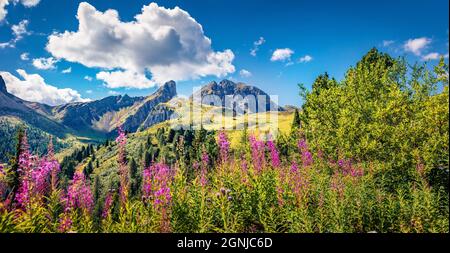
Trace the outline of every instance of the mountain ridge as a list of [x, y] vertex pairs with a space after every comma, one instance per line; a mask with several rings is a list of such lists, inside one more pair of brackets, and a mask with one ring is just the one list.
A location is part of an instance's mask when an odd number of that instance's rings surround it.
[[[208, 102], [218, 102], [216, 101], [210, 101], [208, 95], [214, 95], [218, 97], [221, 101], [221, 106], [227, 108], [235, 110], [239, 106], [242, 110], [246, 110], [252, 113], [260, 112], [262, 108], [264, 112], [265, 111], [284, 111], [284, 109], [271, 100], [270, 96], [265, 92], [257, 87], [240, 82], [235, 83], [235, 82], [225, 79], [218, 83], [215, 81], [213, 81], [204, 86], [199, 90], [195, 92], [190, 97], [191, 100], [199, 103], [208, 104]], [[250, 105], [247, 104], [248, 108], [244, 109], [246, 102], [251, 105], [251, 101], [249, 102], [245, 99], [249, 96], [254, 96], [255, 100], [255, 108], [252, 109]], [[237, 100], [233, 102], [239, 105], [227, 104], [226, 96], [232, 96], [231, 98]], [[259, 104], [261, 97], [265, 97], [264, 98], [263, 104]], [[242, 96], [243, 99], [239, 99], [238, 96]], [[197, 100], [201, 98], [201, 101]]]

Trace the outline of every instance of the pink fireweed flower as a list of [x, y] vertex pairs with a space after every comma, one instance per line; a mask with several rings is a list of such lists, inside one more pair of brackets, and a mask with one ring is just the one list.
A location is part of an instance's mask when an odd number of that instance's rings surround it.
[[151, 196], [152, 192], [152, 188], [153, 184], [152, 185], [153, 175], [153, 170], [151, 170], [155, 167], [151, 166], [146, 169], [143, 170], [143, 185], [142, 189], [143, 193], [143, 198], [145, 199], [149, 199]]
[[363, 169], [359, 167], [354, 166], [351, 160], [349, 159], [339, 159], [337, 163], [342, 172], [343, 175], [346, 176], [350, 176], [354, 178], [363, 176]]
[[107, 196], [106, 196], [102, 213], [102, 218], [106, 218], [110, 215], [111, 211], [111, 209], [113, 202], [113, 194], [112, 192], [108, 192]]
[[300, 170], [298, 166], [294, 161], [291, 166], [290, 173], [290, 177], [288, 177], [289, 183], [292, 189], [296, 196], [301, 197], [299, 198], [304, 197], [307, 193], [309, 189], [309, 181], [307, 171], [303, 170]]
[[268, 140], [270, 141], [267, 141], [267, 145], [268, 149], [270, 152], [271, 159], [272, 165], [274, 168], [278, 168], [281, 164], [278, 151], [273, 141], [272, 140]]
[[154, 202], [155, 206], [160, 206], [158, 205], [164, 206], [168, 205], [171, 201], [172, 198], [171, 197], [170, 188], [168, 187], [163, 187], [161, 188], [155, 192], [154, 197], [155, 195], [155, 200]]
[[253, 160], [254, 167], [257, 173], [260, 173], [263, 169], [265, 165], [265, 145], [263, 141], [260, 141], [255, 138], [255, 136], [250, 136], [249, 139], [251, 150], [252, 162]]
[[22, 180], [16, 194], [15, 199], [19, 207], [25, 209], [29, 206], [31, 199], [31, 193], [30, 180], [24, 179], [22, 179]]
[[29, 151], [29, 144], [28, 146], [26, 131], [23, 137], [20, 141], [20, 151], [19, 158], [18, 169], [20, 180], [20, 184], [18, 190], [16, 194], [15, 199], [19, 207], [26, 209], [29, 205], [31, 201], [32, 181], [32, 173], [34, 165], [33, 163], [33, 159]]
[[144, 200], [147, 202], [153, 200], [155, 206], [165, 206], [169, 204], [171, 200], [171, 195], [169, 186], [173, 176], [169, 166], [162, 163], [157, 163], [148, 168], [144, 170], [143, 174], [144, 180], [143, 190]]
[[220, 155], [222, 163], [223, 163], [228, 160], [228, 157], [230, 144], [228, 140], [227, 133], [226, 135], [225, 131], [221, 131], [219, 134], [218, 139], [218, 144], [220, 151]]
[[50, 181], [52, 189], [53, 190], [57, 189], [58, 181], [58, 175], [60, 171], [60, 165], [54, 157], [54, 152], [53, 139], [54, 138], [50, 137], [49, 146], [48, 144], [47, 154], [44, 160], [48, 162], [47, 166], [49, 166], [50, 174]]
[[312, 155], [308, 148], [308, 144], [307, 146], [306, 140], [302, 139], [298, 141], [298, 147], [301, 154], [302, 166], [305, 167], [312, 165], [313, 161]]
[[172, 201], [172, 197], [171, 193], [170, 184], [173, 178], [172, 172], [168, 166], [162, 163], [158, 163], [151, 166], [151, 167], [144, 170], [144, 176], [143, 197], [145, 202], [149, 203], [153, 200], [153, 206], [161, 215], [161, 225], [160, 232], [166, 232], [170, 231], [170, 221], [168, 216], [170, 205]]
[[58, 230], [61, 232], [66, 232], [70, 230], [72, 226], [72, 220], [68, 214], [66, 212], [61, 218], [59, 222], [60, 222]]
[[125, 133], [122, 128], [123, 127], [119, 127], [118, 130], [119, 136], [115, 139], [118, 144], [119, 148], [118, 155], [119, 173], [120, 185], [119, 189], [120, 199], [123, 206], [126, 202], [128, 198], [128, 191], [129, 185], [128, 170], [126, 162], [126, 148], [127, 138]]
[[241, 160], [240, 165], [241, 169], [241, 173], [242, 183], [247, 184], [248, 182], [247, 175], [248, 177], [248, 164], [246, 159], [242, 159], [244, 160]]
[[59, 164], [56, 160], [48, 160], [45, 156], [40, 162], [39, 160], [39, 165], [32, 172], [32, 180], [34, 185], [33, 192], [38, 195], [44, 195], [50, 190], [50, 186], [52, 186], [52, 190], [56, 188], [57, 178], [57, 173], [60, 171]]
[[78, 170], [74, 175], [74, 177], [67, 190], [67, 193], [65, 197], [63, 197], [63, 201], [66, 211], [78, 208], [87, 212], [90, 213], [92, 212], [94, 204], [94, 200], [92, 192], [88, 182], [86, 180], [84, 173]]
[[194, 161], [192, 164], [192, 166], [195, 172], [196, 171], [199, 169], [200, 165], [197, 161]]

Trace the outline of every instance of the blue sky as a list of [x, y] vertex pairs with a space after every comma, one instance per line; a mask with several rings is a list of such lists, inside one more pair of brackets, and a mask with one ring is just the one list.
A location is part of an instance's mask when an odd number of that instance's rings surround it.
[[[392, 1], [300, 1], [289, 0], [263, 1], [250, 0], [178, 1], [174, 0], [156, 1], [158, 9], [164, 7], [170, 9], [178, 6], [196, 21], [187, 22], [195, 28], [198, 23], [203, 29], [203, 33], [195, 37], [195, 45], [180, 49], [180, 43], [191, 32], [179, 31], [187, 21], [169, 20], [178, 23], [173, 29], [175, 34], [165, 33], [163, 42], [145, 44], [147, 40], [146, 35], [138, 32], [129, 34], [128, 42], [105, 39], [104, 35], [93, 38], [93, 43], [86, 45], [78, 38], [62, 38], [64, 31], [77, 32], [79, 23], [76, 16], [82, 1], [32, 0], [0, 0], [0, 19], [4, 8], [7, 12], [0, 24], [0, 72], [9, 74], [9, 86], [31, 85], [35, 93], [19, 88], [13, 88], [16, 95], [55, 104], [70, 100], [97, 99], [113, 94], [146, 95], [152, 93], [163, 79], [177, 79], [178, 94], [190, 95], [194, 86], [226, 78], [258, 86], [269, 94], [278, 95], [280, 104], [300, 105], [302, 102], [298, 95], [297, 83], [304, 83], [308, 88], [317, 75], [326, 71], [338, 79], [342, 79], [349, 66], [353, 65], [373, 46], [394, 56], [404, 56], [411, 62], [428, 60], [433, 64], [440, 55], [448, 57], [448, 40], [449, 2], [445, 0], [413, 1], [400, 0]], [[112, 8], [117, 11], [121, 25], [135, 20], [135, 16], [141, 13], [143, 5], [149, 5], [152, 1], [92, 0], [87, 2], [100, 13]], [[121, 54], [118, 58], [99, 60], [88, 52], [99, 50], [91, 45], [100, 42], [115, 49], [105, 54]], [[52, 32], [58, 40], [51, 44], [51, 49], [46, 48]], [[86, 22], [92, 31], [103, 31], [100, 25], [94, 29], [95, 23]], [[198, 71], [188, 68], [193, 62], [203, 69]], [[139, 89], [131, 82], [145, 79]], [[145, 70], [135, 66], [142, 62], [150, 66]], [[169, 24], [160, 20], [151, 27]], [[211, 40], [211, 47], [205, 46], [205, 37]], [[170, 67], [172, 63], [184, 63], [176, 68]], [[217, 60], [207, 60], [207, 55], [213, 55]], [[139, 74], [130, 76], [120, 71]], [[50, 64], [38, 58], [50, 59]], [[251, 50], [257, 47], [257, 51], [252, 55]], [[123, 85], [129, 80], [132, 86]], [[1, 2], [9, 2], [3, 8]], [[61, 73], [70, 68], [70, 73]], [[120, 75], [111, 75], [112, 71]], [[52, 99], [53, 93], [59, 93]], [[264, 43], [255, 44], [259, 40]], [[106, 73], [99, 77], [100, 72]]]

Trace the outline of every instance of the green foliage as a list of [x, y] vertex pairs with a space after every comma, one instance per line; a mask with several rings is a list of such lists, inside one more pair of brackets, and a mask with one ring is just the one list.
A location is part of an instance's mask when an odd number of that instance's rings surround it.
[[413, 170], [418, 166], [425, 165], [425, 174], [436, 175], [430, 182], [448, 188], [448, 67], [442, 60], [432, 73], [426, 66], [416, 64], [409, 72], [404, 61], [400, 59], [396, 60], [372, 48], [356, 66], [349, 69], [344, 80], [339, 83], [325, 74], [318, 77], [314, 83], [311, 91], [301, 90], [305, 101], [302, 112], [303, 129], [307, 138], [315, 150], [321, 150], [328, 154], [335, 154], [333, 159], [350, 158], [361, 161], [386, 162], [386, 167], [378, 173], [391, 182], [387, 185], [392, 189], [400, 186], [412, 180]]

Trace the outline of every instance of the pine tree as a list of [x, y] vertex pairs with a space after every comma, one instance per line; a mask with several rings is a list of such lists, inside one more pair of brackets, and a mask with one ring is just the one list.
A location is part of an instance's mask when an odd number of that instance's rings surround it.
[[129, 163], [129, 170], [130, 186], [130, 190], [131, 196], [134, 196], [138, 191], [139, 190], [137, 185], [138, 181], [138, 177], [137, 179], [138, 174], [137, 171], [138, 167], [136, 162], [134, 158], [131, 158], [130, 162]]
[[145, 168], [149, 167], [151, 162], [152, 156], [151, 152], [147, 150], [146, 152], [145, 150], [144, 157], [144, 166]]
[[292, 129], [299, 129], [301, 126], [301, 122], [298, 110], [299, 109], [295, 109], [294, 118], [292, 124]]
[[93, 168], [92, 161], [89, 161], [85, 169], [85, 172], [87, 176], [91, 174], [93, 172]]
[[17, 136], [16, 141], [17, 139], [16, 150], [16, 155], [12, 162], [10, 163], [12, 164], [11, 169], [11, 173], [9, 173], [7, 180], [8, 181], [10, 185], [9, 184], [12, 194], [12, 198], [14, 198], [17, 191], [19, 187], [20, 182], [19, 173], [18, 168], [19, 170], [19, 158], [21, 154], [21, 142], [25, 133], [25, 130], [21, 127], [19, 127], [17, 131]]

